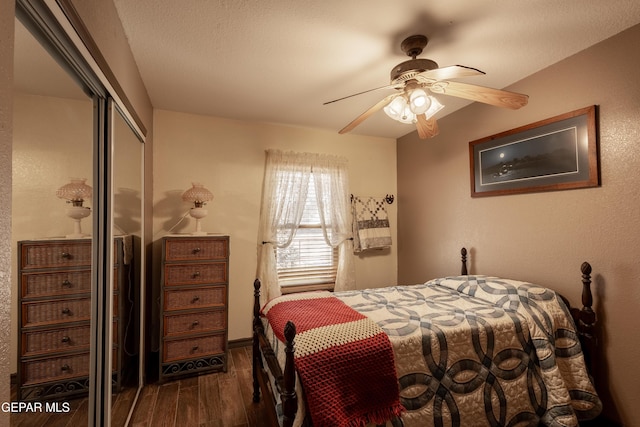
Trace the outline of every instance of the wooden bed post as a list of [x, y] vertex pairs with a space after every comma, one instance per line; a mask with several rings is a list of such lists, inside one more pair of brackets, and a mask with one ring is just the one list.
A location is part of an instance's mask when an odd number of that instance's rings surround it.
[[583, 347], [583, 351], [585, 355], [585, 361], [593, 377], [597, 378], [596, 350], [597, 346], [596, 323], [597, 321], [595, 312], [592, 308], [593, 300], [591, 289], [591, 277], [592, 267], [588, 262], [584, 262], [581, 266], [583, 288], [582, 293], [582, 309], [577, 312], [577, 327]]
[[294, 355], [295, 351], [294, 346], [294, 340], [296, 333], [294, 322], [288, 321], [284, 329], [284, 333], [286, 341], [285, 353], [286, 357], [284, 372], [284, 390], [282, 390], [281, 395], [283, 414], [283, 427], [289, 427], [293, 426], [298, 405], [297, 398], [297, 394], [295, 390], [295, 374]]
[[253, 319], [253, 349], [252, 353], [253, 359], [252, 367], [253, 381], [253, 402], [258, 403], [260, 400], [260, 386], [258, 378], [258, 370], [262, 364], [260, 351], [259, 334], [259, 330], [263, 328], [260, 318], [260, 289], [261, 285], [260, 280], [256, 278], [254, 281], [254, 296]]
[[467, 264], [467, 251], [465, 247], [464, 246], [461, 250], [461, 260], [462, 264], [461, 269], [461, 275], [468, 275]]
[[253, 361], [252, 365], [253, 383], [253, 402], [260, 402], [261, 386], [267, 407], [268, 417], [272, 425], [277, 425], [278, 421], [275, 406], [268, 406], [273, 404], [273, 394], [268, 384], [269, 379], [265, 371], [265, 364], [275, 379], [275, 391], [279, 393], [283, 412], [283, 427], [292, 427], [298, 408], [298, 398], [295, 390], [296, 374], [294, 359], [295, 350], [294, 345], [296, 330], [294, 323], [290, 321], [284, 327], [285, 345], [285, 364], [283, 373], [276, 356], [266, 336], [260, 314], [261, 313], [260, 294], [261, 283], [259, 279], [254, 279], [253, 333], [252, 354]]

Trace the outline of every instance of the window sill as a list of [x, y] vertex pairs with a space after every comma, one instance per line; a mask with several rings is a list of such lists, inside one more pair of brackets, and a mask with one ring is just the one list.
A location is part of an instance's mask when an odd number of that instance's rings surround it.
[[316, 291], [325, 290], [329, 291], [333, 291], [336, 283], [325, 283], [327, 284], [303, 285], [293, 285], [285, 286], [281, 287], [281, 291], [283, 295], [288, 294], [301, 292]]

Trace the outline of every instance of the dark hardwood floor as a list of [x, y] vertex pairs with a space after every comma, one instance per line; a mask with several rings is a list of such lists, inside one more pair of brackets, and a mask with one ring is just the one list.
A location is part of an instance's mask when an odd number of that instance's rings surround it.
[[[137, 404], [128, 426], [136, 427], [266, 427], [266, 415], [264, 405], [252, 403], [251, 347], [241, 347], [230, 350], [228, 372], [215, 373], [158, 384], [148, 384], [142, 390]], [[71, 408], [71, 412], [58, 414], [46, 413], [22, 415], [13, 413], [11, 420], [11, 427], [81, 427], [87, 425], [88, 410], [86, 397], [69, 401]], [[112, 408], [112, 427], [121, 427], [125, 425], [131, 403], [135, 396], [137, 390], [132, 388], [122, 391], [113, 397]]]

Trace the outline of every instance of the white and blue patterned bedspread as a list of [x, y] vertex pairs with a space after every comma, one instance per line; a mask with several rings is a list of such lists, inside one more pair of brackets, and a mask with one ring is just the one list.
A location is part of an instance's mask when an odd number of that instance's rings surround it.
[[[424, 284], [341, 292], [334, 294], [350, 306], [372, 319], [387, 333], [393, 346], [402, 403], [407, 410], [399, 420], [387, 423], [392, 426], [417, 427], [443, 426], [460, 427], [487, 426], [578, 426], [578, 420], [592, 419], [600, 413], [602, 406], [587, 371], [573, 321], [566, 306], [555, 292], [539, 286], [519, 281], [483, 276], [458, 276], [435, 279]], [[280, 360], [284, 361], [283, 346], [266, 324], [267, 334]], [[301, 398], [295, 425], [304, 424], [304, 404]], [[298, 392], [302, 394], [297, 380]]]
[[482, 276], [460, 276], [431, 280], [427, 284], [335, 293], [341, 300], [378, 323], [389, 336], [393, 345], [402, 400], [407, 412], [393, 425], [416, 426], [519, 426], [544, 424], [550, 426], [578, 426], [578, 420], [591, 419], [601, 411], [601, 404], [588, 375], [572, 318], [562, 300], [551, 290], [525, 282]]

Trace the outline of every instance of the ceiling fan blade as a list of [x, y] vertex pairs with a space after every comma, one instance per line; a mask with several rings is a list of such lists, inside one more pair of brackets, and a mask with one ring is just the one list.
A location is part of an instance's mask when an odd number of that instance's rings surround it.
[[323, 103], [323, 105], [326, 105], [352, 97], [379, 90], [388, 89], [395, 89], [402, 88], [404, 84], [389, 84], [391, 85], [387, 85], [372, 89], [371, 89], [350, 95], [336, 99], [326, 102]]
[[393, 94], [384, 98], [380, 101], [371, 107], [338, 132], [342, 134], [349, 132], [373, 114], [388, 104], [397, 94]]
[[439, 132], [439, 131], [436, 119], [434, 118], [427, 119], [425, 114], [417, 115], [417, 119], [416, 126], [420, 139], [425, 139], [436, 136]]
[[453, 96], [501, 107], [513, 109], [518, 109], [528, 104], [528, 95], [480, 86], [457, 82], [448, 81], [446, 82], [436, 82], [428, 88], [433, 92]]
[[417, 79], [423, 78], [429, 80], [445, 80], [486, 74], [483, 71], [470, 67], [458, 65], [449, 66], [425, 71], [416, 76]]

